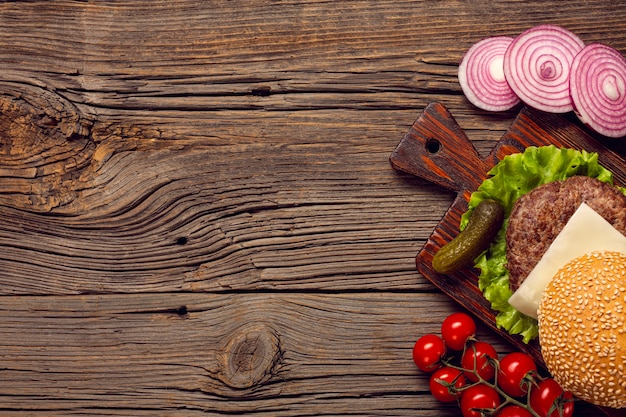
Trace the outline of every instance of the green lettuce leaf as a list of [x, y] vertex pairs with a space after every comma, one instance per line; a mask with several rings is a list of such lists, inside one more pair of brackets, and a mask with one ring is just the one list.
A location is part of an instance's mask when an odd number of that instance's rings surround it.
[[[540, 185], [557, 180], [562, 180], [575, 175], [586, 175], [613, 185], [613, 174], [598, 163], [598, 154], [552, 146], [529, 147], [522, 153], [508, 155], [489, 171], [488, 177], [471, 196], [468, 209], [462, 216], [461, 231], [465, 228], [473, 210], [483, 199], [493, 199], [501, 203], [505, 210], [505, 219], [502, 227], [488, 249], [476, 258], [475, 265], [480, 271], [478, 285], [483, 294], [497, 313], [496, 318], [496, 325], [512, 334], [520, 334], [525, 344], [538, 336], [537, 320], [521, 313], [508, 304], [508, 300], [512, 293], [509, 287], [509, 274], [507, 268], [505, 231], [514, 202], [520, 197]], [[626, 195], [626, 188], [619, 189]]]

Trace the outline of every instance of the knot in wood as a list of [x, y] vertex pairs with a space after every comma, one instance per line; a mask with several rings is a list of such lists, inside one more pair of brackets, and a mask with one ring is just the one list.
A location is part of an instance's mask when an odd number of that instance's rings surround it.
[[0, 83], [0, 178], [7, 177], [8, 188], [0, 187], [0, 203], [22, 209], [38, 212], [47, 212], [59, 206], [67, 204], [75, 198], [76, 180], [90, 163], [96, 146], [90, 137], [90, 131], [93, 123], [82, 115], [74, 105], [54, 92], [40, 87], [10, 83]]
[[282, 356], [278, 334], [271, 328], [266, 325], [251, 325], [239, 329], [230, 339], [221, 354], [221, 370], [219, 376], [223, 383], [235, 389], [247, 389], [264, 383], [273, 376]]

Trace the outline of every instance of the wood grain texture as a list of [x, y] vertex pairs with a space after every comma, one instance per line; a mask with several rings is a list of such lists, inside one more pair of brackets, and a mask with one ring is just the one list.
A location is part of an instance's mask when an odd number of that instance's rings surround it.
[[[457, 407], [438, 404], [427, 393], [427, 380], [410, 366], [409, 350], [418, 334], [436, 330], [445, 314], [460, 308], [416, 271], [414, 258], [455, 198], [454, 192], [392, 169], [387, 158], [424, 107], [433, 101], [445, 104], [482, 157], [489, 153], [518, 111], [494, 115], [475, 110], [463, 97], [455, 75], [464, 50], [479, 39], [496, 34], [514, 35], [537, 23], [563, 24], [587, 41], [604, 41], [626, 54], [625, 12], [610, 1], [375, 1], [52, 1], [0, 2], [0, 359], [0, 416], [123, 415], [380, 415], [459, 416]], [[482, 334], [505, 351], [511, 348], [485, 328]]]

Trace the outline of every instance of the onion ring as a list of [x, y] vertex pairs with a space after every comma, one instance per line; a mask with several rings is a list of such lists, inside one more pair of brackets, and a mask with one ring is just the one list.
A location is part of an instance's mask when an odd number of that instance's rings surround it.
[[504, 53], [514, 38], [505, 36], [497, 36], [483, 39], [472, 46], [465, 54], [459, 66], [458, 77], [461, 87], [467, 99], [478, 108], [489, 111], [503, 111], [511, 109], [521, 101], [510, 87], [504, 76], [503, 65]]
[[529, 29], [517, 36], [505, 52], [504, 61], [504, 74], [513, 91], [518, 95], [523, 102], [530, 106], [543, 111], [554, 113], [564, 113], [574, 110], [569, 90], [569, 79], [571, 64], [575, 57], [584, 47], [583, 41], [575, 34], [559, 26], [544, 24]]
[[626, 136], [626, 59], [616, 50], [606, 45], [599, 43], [590, 43], [575, 58], [572, 64], [570, 79], [570, 90], [575, 113], [582, 122], [598, 133], [607, 137], [618, 138]]

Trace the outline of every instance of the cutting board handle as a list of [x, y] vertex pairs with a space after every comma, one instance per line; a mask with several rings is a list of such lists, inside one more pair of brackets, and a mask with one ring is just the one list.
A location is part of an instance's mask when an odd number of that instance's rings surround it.
[[389, 158], [391, 165], [395, 168], [459, 193], [468, 190], [474, 190], [482, 183], [491, 167], [482, 160], [472, 144], [449, 111], [441, 103], [433, 103], [428, 105], [399, 143]]

